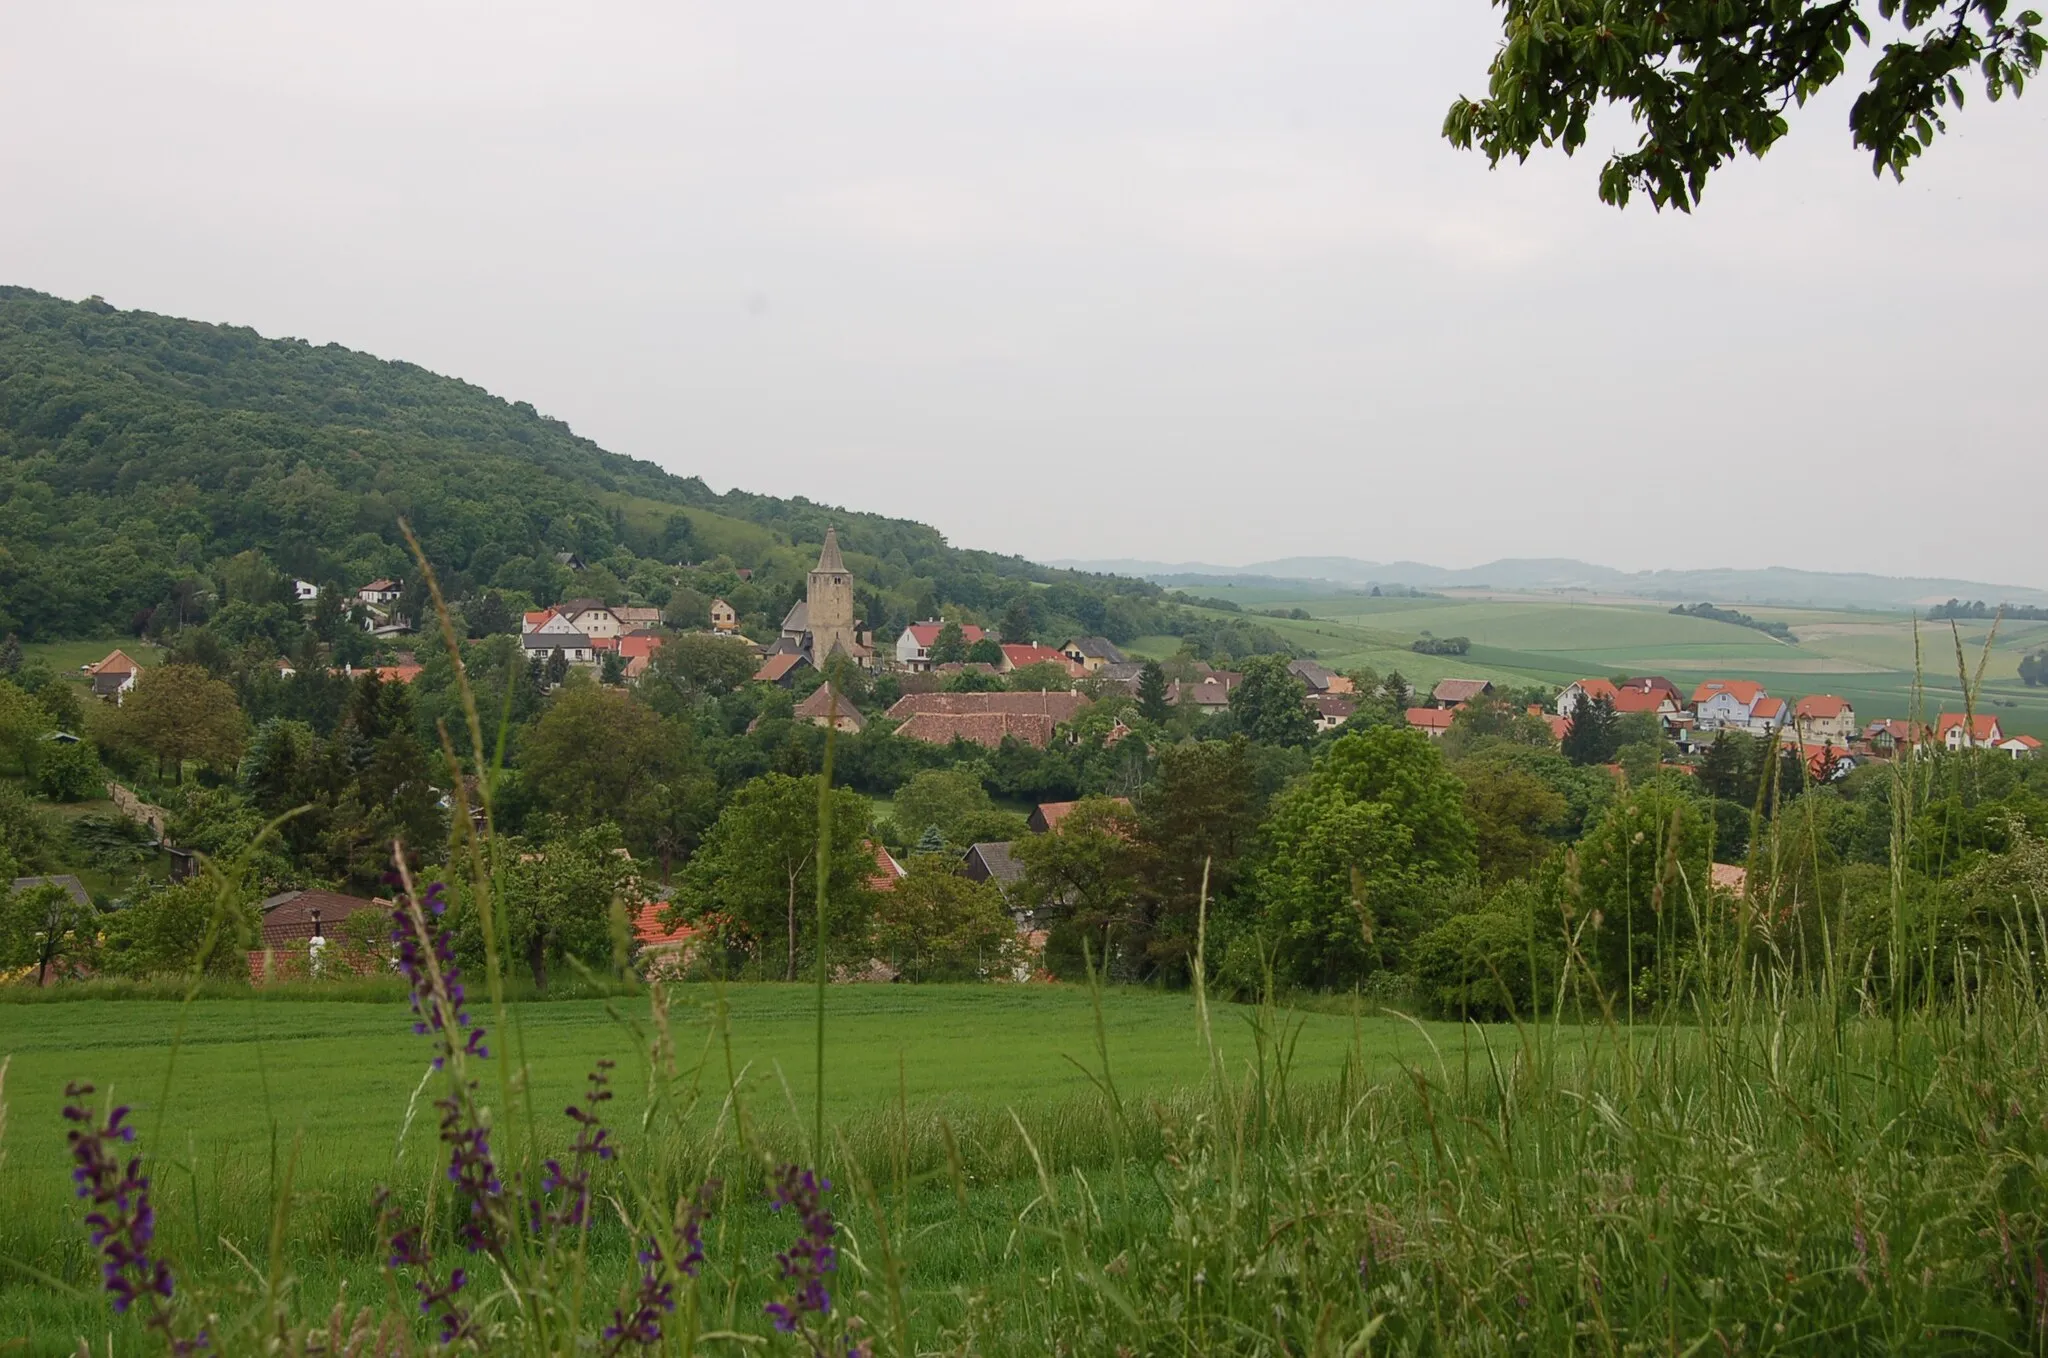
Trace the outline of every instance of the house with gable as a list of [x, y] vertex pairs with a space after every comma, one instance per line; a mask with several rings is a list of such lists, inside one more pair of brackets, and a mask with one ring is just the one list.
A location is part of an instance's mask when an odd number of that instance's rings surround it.
[[833, 728], [844, 734], [857, 734], [865, 728], [865, 719], [852, 701], [827, 681], [794, 707], [793, 716], [796, 720], [807, 721], [816, 726]]
[[1454, 721], [1459, 709], [1428, 706], [1406, 708], [1404, 717], [1408, 727], [1419, 731], [1432, 741], [1439, 741], [1446, 735]]
[[619, 636], [626, 630], [616, 612], [600, 600], [589, 598], [566, 600], [557, 606], [555, 611], [575, 630], [590, 638], [610, 640]]
[[84, 672], [90, 680], [94, 696], [120, 704], [124, 695], [133, 689], [139, 676], [140, 665], [122, 651], [116, 648], [106, 657], [85, 667]]
[[1350, 678], [1308, 659], [1297, 659], [1288, 664], [1288, 672], [1305, 683], [1310, 696], [1351, 694], [1354, 690], [1354, 684]]
[[721, 598], [713, 599], [709, 612], [709, 620], [712, 630], [722, 633], [730, 633], [738, 630], [739, 620], [737, 612], [728, 602]]
[[1977, 748], [1995, 749], [2002, 745], [2006, 738], [1995, 714], [1983, 713], [1966, 714], [1943, 712], [1939, 716], [1934, 736], [1945, 749], [1952, 751]]
[[1997, 748], [2015, 759], [2032, 759], [2042, 747], [2042, 741], [2030, 735], [2014, 735], [2006, 737]]
[[[942, 619], [930, 619], [909, 625], [899, 636], [896, 645], [896, 659], [899, 664], [915, 672], [929, 671], [932, 667], [931, 650], [948, 623]], [[987, 638], [984, 629], [974, 624], [958, 624], [964, 644], [971, 646]]]
[[1127, 657], [1104, 636], [1068, 638], [1058, 649], [1091, 675], [1108, 665], [1124, 663]]
[[1031, 665], [1050, 664], [1058, 666], [1071, 677], [1078, 677], [1085, 672], [1082, 667], [1062, 652], [1054, 648], [1035, 644], [1005, 643], [1000, 646], [1002, 658], [996, 667], [998, 672], [1007, 674]]
[[1558, 716], [1568, 719], [1572, 717], [1581, 701], [1604, 696], [1611, 704], [1617, 696], [1617, 688], [1608, 678], [1590, 677], [1570, 683], [1560, 693], [1555, 703], [1555, 710]]
[[356, 594], [357, 601], [367, 605], [386, 605], [394, 603], [401, 597], [403, 590], [402, 581], [386, 578], [378, 578], [361, 587]]
[[1447, 708], [1462, 706], [1483, 697], [1490, 696], [1494, 691], [1492, 683], [1483, 679], [1459, 678], [1445, 678], [1434, 687], [1431, 694], [1431, 705]]
[[1755, 681], [1734, 679], [1722, 680], [1705, 681], [1695, 689], [1692, 698], [1698, 727], [1704, 732], [1723, 729], [1754, 730], [1753, 719], [1758, 702], [1768, 696], [1763, 686]]
[[1847, 750], [1860, 733], [1853, 707], [1846, 699], [1833, 695], [1822, 694], [1802, 697], [1793, 705], [1792, 721], [1803, 743], [1832, 744], [1836, 749]]

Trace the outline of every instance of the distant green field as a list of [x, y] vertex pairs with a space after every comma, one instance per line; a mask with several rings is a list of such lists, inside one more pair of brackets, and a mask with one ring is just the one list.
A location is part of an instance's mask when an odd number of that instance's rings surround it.
[[[1687, 690], [1710, 678], [1754, 678], [1780, 697], [1829, 692], [1849, 699], [1862, 719], [1909, 715], [1917, 671], [1927, 714], [1961, 708], [1955, 638], [1959, 634], [1973, 683], [1990, 623], [1919, 623], [1917, 660], [1913, 619], [1905, 614], [1753, 607], [1742, 611], [1791, 626], [1798, 643], [1787, 644], [1760, 630], [1670, 613], [1666, 605], [1579, 601], [1574, 599], [1380, 598], [1350, 594], [1313, 596], [1218, 588], [1207, 593], [1261, 608], [1301, 608], [1313, 614], [1311, 621], [1257, 618], [1333, 668], [1397, 669], [1420, 688], [1444, 677], [1481, 677], [1508, 683], [1562, 685], [1582, 676], [1625, 673], [1665, 675]], [[2048, 689], [2028, 689], [2016, 680], [2020, 657], [2048, 644], [2048, 623], [2001, 624], [1984, 669], [1983, 706], [2014, 732], [2048, 736]], [[1423, 633], [1470, 638], [1472, 648], [1465, 657], [1427, 657], [1407, 649]], [[1171, 654], [1174, 638], [1142, 638], [1137, 645], [1143, 654]]]
[[147, 666], [159, 663], [163, 653], [160, 647], [130, 637], [107, 639], [24, 643], [22, 648], [24, 659], [43, 661], [62, 674], [76, 676], [81, 665], [98, 661], [117, 648], [122, 650], [140, 665]]

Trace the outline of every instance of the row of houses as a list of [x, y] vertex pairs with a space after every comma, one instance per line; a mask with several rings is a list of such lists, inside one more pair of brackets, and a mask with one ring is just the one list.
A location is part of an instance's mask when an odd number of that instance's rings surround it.
[[[1589, 677], [1572, 682], [1560, 692], [1550, 713], [1532, 707], [1531, 714], [1545, 718], [1560, 741], [1584, 703], [1603, 700], [1619, 715], [1655, 715], [1667, 735], [1688, 753], [1697, 753], [1723, 731], [1796, 742], [1831, 759], [1890, 758], [1904, 750], [1933, 744], [1948, 750], [1989, 749], [2017, 758], [2031, 758], [2042, 746], [2034, 736], [2006, 732], [1995, 713], [1940, 713], [1932, 728], [1890, 718], [1861, 725], [1850, 700], [1835, 694], [1813, 694], [1790, 699], [1770, 694], [1764, 684], [1747, 679], [1711, 679], [1696, 685], [1689, 697], [1663, 675], [1616, 678]], [[1477, 679], [1448, 679], [1436, 685], [1429, 704], [1408, 709], [1407, 724], [1434, 738], [1442, 738], [1464, 706], [1492, 694], [1492, 684]]]

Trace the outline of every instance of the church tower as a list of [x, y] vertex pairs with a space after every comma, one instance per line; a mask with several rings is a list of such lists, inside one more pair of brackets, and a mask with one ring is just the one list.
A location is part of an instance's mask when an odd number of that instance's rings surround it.
[[834, 529], [828, 528], [820, 556], [807, 581], [806, 623], [811, 639], [811, 656], [813, 663], [822, 665], [835, 648], [843, 650], [852, 658], [863, 661], [867, 653], [860, 644], [855, 625], [855, 605], [852, 576], [845, 566]]

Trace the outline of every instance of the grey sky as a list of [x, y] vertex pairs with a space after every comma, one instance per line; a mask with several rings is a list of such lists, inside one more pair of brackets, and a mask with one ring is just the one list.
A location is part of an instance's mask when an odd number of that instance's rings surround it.
[[2043, 586], [2042, 210], [2048, 206], [2048, 93], [1968, 110], [1904, 186], [1875, 182], [1846, 137], [1847, 89], [1809, 106], [1770, 158], [1725, 172], [1693, 219], [1596, 202], [1597, 158], [1549, 156], [1493, 173], [1437, 136], [1447, 101], [1480, 88], [1497, 29], [1484, 0], [1424, 4], [1103, 0], [625, 6], [221, 3], [33, 5], [13, 0], [0, 61], [0, 281], [342, 344], [420, 363], [536, 405], [610, 447], [710, 481], [917, 517], [964, 544], [1030, 554], [1236, 561], [1309, 553], [1471, 564], [1502, 555], [1571, 555], [1628, 568], [1766, 564], [1969, 576]]

